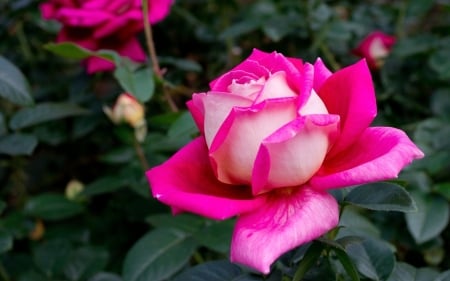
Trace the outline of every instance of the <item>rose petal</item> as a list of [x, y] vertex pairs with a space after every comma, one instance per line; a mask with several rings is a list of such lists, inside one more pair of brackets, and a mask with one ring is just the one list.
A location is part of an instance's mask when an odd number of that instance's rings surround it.
[[[219, 180], [225, 183], [238, 184], [250, 184], [252, 171], [257, 152], [262, 140], [290, 121], [296, 119], [296, 108], [295, 99], [291, 98], [285, 98], [283, 99], [275, 99], [269, 100], [248, 108], [234, 108], [224, 122], [216, 134], [210, 147], [210, 154], [213, 165], [213, 167], [217, 168], [216, 173]], [[205, 132], [207, 127], [206, 122], [209, 118], [205, 118]]]
[[233, 235], [231, 247], [231, 261], [248, 266], [266, 274], [270, 272], [270, 265], [280, 256], [286, 252], [302, 244], [310, 241], [322, 235], [337, 225], [338, 221], [338, 205], [335, 199], [330, 195], [324, 192], [316, 191], [310, 188], [302, 187], [298, 191], [283, 193], [270, 194], [265, 204], [254, 211], [243, 214], [238, 218]]
[[332, 73], [324, 64], [323, 62], [319, 57], [314, 64], [314, 88], [317, 93], [321, 88], [323, 84], [332, 74]]
[[309, 95], [309, 98], [304, 105], [300, 108], [299, 113], [300, 115], [317, 114], [325, 114], [329, 113], [325, 105], [318, 95], [317, 96], [316, 92], [312, 89]]
[[208, 92], [206, 95], [202, 95], [194, 94], [192, 98], [198, 100], [202, 103], [204, 110], [204, 131], [206, 142], [209, 148], [211, 148], [212, 143], [218, 132], [221, 127], [231, 112], [234, 107], [247, 107], [251, 105], [252, 101], [248, 99], [241, 96], [227, 93]]
[[115, 69], [115, 65], [111, 62], [102, 58], [96, 57], [90, 57], [83, 61], [83, 62], [86, 66], [86, 70], [88, 74], [90, 74], [98, 72], [111, 71]]
[[221, 183], [215, 177], [210, 166], [206, 144], [203, 138], [199, 137], [184, 147], [169, 159], [161, 165], [153, 168], [145, 173], [150, 184], [153, 196], [162, 202], [174, 208], [174, 210], [183, 210], [198, 214], [213, 219], [225, 219], [243, 213], [251, 211], [265, 203], [265, 197], [253, 197], [248, 187], [242, 186], [233, 186]]
[[336, 188], [396, 178], [401, 169], [413, 161], [411, 160], [422, 158], [423, 154], [404, 132], [395, 128], [385, 127], [372, 127], [364, 131], [357, 141], [352, 144], [347, 150], [337, 155], [332, 159], [326, 160], [321, 170], [310, 180], [310, 184], [315, 187], [323, 189]]
[[297, 119], [278, 130], [273, 134], [264, 140], [256, 157], [252, 178], [252, 191], [254, 195], [269, 191], [274, 188], [281, 188], [291, 186], [300, 186], [306, 182], [319, 170], [331, 144], [332, 144], [337, 135], [339, 127], [339, 116], [335, 115], [309, 115]]
[[267, 77], [271, 74], [256, 62], [252, 61], [245, 61], [246, 64], [252, 66], [249, 66], [250, 70], [232, 70], [214, 80], [210, 84], [211, 91], [224, 92], [229, 92], [230, 90], [229, 88], [233, 83], [235, 81], [241, 84], [248, 83], [259, 80], [262, 77]]
[[325, 104], [330, 114], [335, 114], [340, 115], [341, 121], [341, 136], [334, 145], [328, 156], [332, 157], [341, 151], [349, 147], [370, 124], [376, 115], [376, 103], [374, 89], [370, 72], [364, 59], [354, 64], [340, 70], [329, 77], [323, 84], [318, 93], [319, 96]]
[[112, 19], [113, 15], [104, 11], [98, 10], [83, 10], [75, 8], [61, 8], [57, 13], [57, 19], [66, 25], [72, 26], [83, 27], [93, 27], [97, 26], [102, 23], [106, 22]]
[[139, 42], [136, 38], [130, 38], [130, 39], [124, 42], [120, 45], [117, 45], [117, 51], [123, 56], [125, 56], [136, 62], [142, 62], [146, 60], [146, 55]]
[[296, 97], [298, 94], [291, 89], [288, 85], [286, 79], [286, 73], [283, 71], [279, 71], [270, 76], [264, 85], [261, 91], [254, 102], [254, 103], [258, 103], [263, 101], [267, 99], [279, 98], [288, 97]]
[[171, 5], [172, 5], [173, 1], [174, 0], [151, 0], [149, 3], [149, 15], [150, 23], [154, 24], [161, 21], [162, 20], [169, 14]]

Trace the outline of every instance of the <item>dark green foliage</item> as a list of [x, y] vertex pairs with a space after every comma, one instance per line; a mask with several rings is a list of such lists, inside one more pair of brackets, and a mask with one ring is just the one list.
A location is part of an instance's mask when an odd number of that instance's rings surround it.
[[[166, 280], [187, 281], [325, 280], [450, 281], [450, 214], [450, 6], [448, 1], [408, 0], [387, 1], [249, 0], [219, 1], [195, 0], [177, 1], [166, 19], [152, 27], [163, 78], [157, 75], [151, 65], [133, 63], [108, 50], [92, 52], [69, 43], [53, 44], [60, 25], [40, 18], [37, 0], [7, 0], [0, 2], [0, 245], [0, 279], [10, 281], [72, 280], [77, 281], [148, 281]], [[200, 133], [185, 106], [192, 93], [206, 90], [209, 82], [241, 61], [255, 48], [278, 52], [312, 62], [319, 56], [330, 69], [336, 70], [358, 60], [351, 52], [365, 35], [375, 29], [397, 36], [397, 43], [381, 68], [372, 72], [377, 94], [378, 110], [377, 125], [403, 128], [427, 155], [407, 168], [395, 182], [376, 183], [334, 191], [342, 209], [340, 225], [324, 237], [288, 252], [273, 264], [271, 274], [263, 276], [228, 261], [234, 220], [214, 221], [187, 214], [172, 216], [169, 209], [152, 198], [144, 173], [147, 168], [162, 162]], [[145, 105], [148, 134], [143, 143], [136, 142], [133, 129], [125, 124], [114, 125], [103, 112], [103, 106], [112, 106], [119, 94], [128, 91]], [[87, 75], [79, 61], [91, 55], [101, 56], [119, 65], [114, 73]], [[78, 180], [85, 188], [70, 195], [66, 188], [72, 180]], [[178, 111], [168, 105], [166, 94], [170, 95]], [[143, 34], [139, 41], [145, 46]]]

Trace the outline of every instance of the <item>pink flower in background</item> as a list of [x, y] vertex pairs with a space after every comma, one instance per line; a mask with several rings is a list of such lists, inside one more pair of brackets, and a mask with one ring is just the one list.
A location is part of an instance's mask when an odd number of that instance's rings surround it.
[[389, 54], [392, 48], [395, 43], [396, 39], [395, 37], [384, 33], [380, 31], [374, 31], [364, 38], [360, 43], [353, 51], [354, 54], [361, 57], [366, 58], [368, 64], [372, 69], [376, 69], [380, 68], [383, 64], [385, 59]]
[[147, 175], [154, 197], [171, 207], [174, 213], [188, 211], [213, 219], [226, 219], [238, 215], [231, 246], [231, 260], [248, 266], [265, 273], [270, 272], [270, 265], [282, 254], [302, 244], [317, 238], [336, 226], [339, 218], [337, 201], [326, 191], [331, 189], [395, 178], [403, 167], [416, 158], [420, 158], [424, 155], [411, 141], [403, 131], [389, 127], [369, 127], [376, 114], [376, 102], [370, 73], [364, 60], [334, 73], [330, 72], [319, 58], [313, 65], [275, 52], [269, 54], [255, 49], [247, 59], [230, 71], [210, 83], [210, 92], [196, 93], [188, 103], [190, 111], [202, 135], [193, 140], [163, 164], [148, 171]]
[[[142, 31], [144, 26], [143, 22], [142, 5], [141, 0], [86, 0], [82, 1], [74, 0], [49, 0], [41, 4], [40, 8], [43, 18], [57, 20], [62, 24], [62, 28], [57, 37], [57, 42], [72, 42], [90, 50], [109, 49], [117, 51], [121, 55], [128, 57], [132, 60], [139, 62], [145, 61], [146, 56], [139, 43], [136, 38], [136, 34]], [[149, 0], [149, 19], [152, 24], [160, 21], [168, 15], [173, 0]], [[92, 57], [86, 60], [86, 64], [88, 73], [103, 71], [113, 70], [114, 66], [112, 63], [100, 58]]]

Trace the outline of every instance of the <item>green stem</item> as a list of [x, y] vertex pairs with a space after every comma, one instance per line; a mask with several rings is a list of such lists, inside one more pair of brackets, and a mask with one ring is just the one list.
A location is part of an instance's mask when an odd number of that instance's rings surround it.
[[145, 172], [146, 171], [150, 168], [150, 166], [147, 160], [143, 149], [142, 148], [142, 147], [138, 140], [137, 140], [135, 136], [134, 139], [133, 143], [135, 151], [141, 164], [141, 165]]

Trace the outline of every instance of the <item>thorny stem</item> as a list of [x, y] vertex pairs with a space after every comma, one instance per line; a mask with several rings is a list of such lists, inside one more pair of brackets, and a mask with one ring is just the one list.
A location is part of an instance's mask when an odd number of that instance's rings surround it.
[[156, 53], [153, 37], [152, 29], [149, 17], [149, 0], [142, 0], [143, 15], [144, 23], [144, 28], [146, 40], [147, 47], [150, 55], [150, 59], [152, 64], [153, 70], [157, 77], [162, 81], [163, 87], [163, 92], [172, 112], [178, 112], [178, 108], [173, 100], [170, 95], [163, 79], [162, 71], [161, 71]]

